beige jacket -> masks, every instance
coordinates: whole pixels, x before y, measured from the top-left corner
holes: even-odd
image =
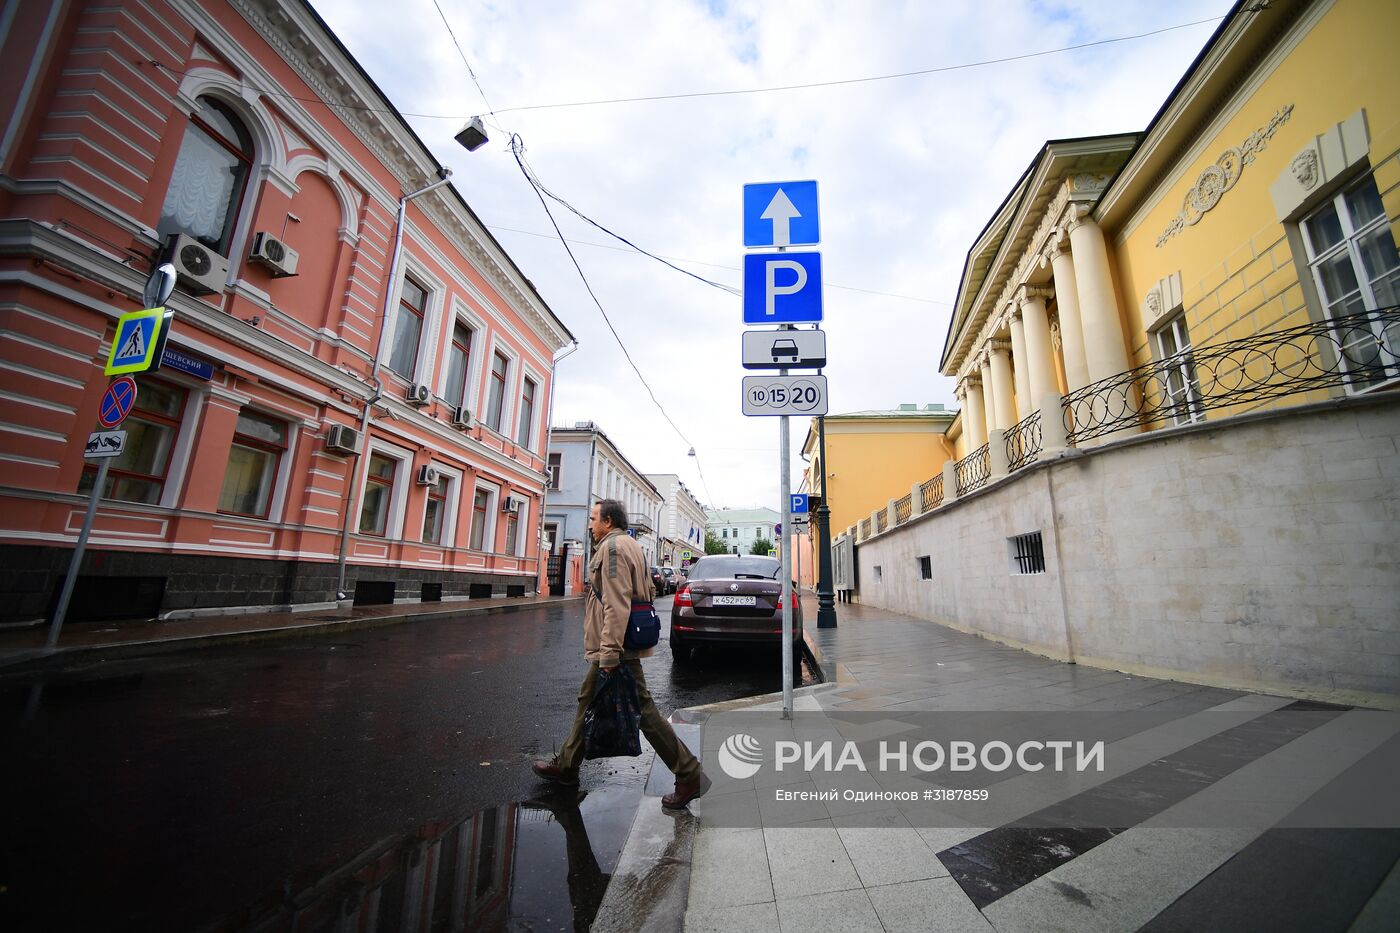
[[[588,572],[591,591],[587,598],[584,625],[585,660],[598,662],[603,667],[614,667],[620,659],[646,657],[652,653],[651,649],[624,652],[623,643],[633,600],[653,601],[654,588],[644,555],[639,546],[625,531],[614,530],[595,546]]]

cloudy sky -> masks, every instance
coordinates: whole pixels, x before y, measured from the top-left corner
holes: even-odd
[[[554,204],[556,217],[598,298],[679,435],[653,403],[602,319],[507,147],[507,131],[524,139],[526,157],[543,184],[598,223],[696,274],[733,287],[740,285],[742,184],[814,178],[820,185],[831,413],[894,407],[903,402],[956,404],[952,381],[936,372],[962,264],[971,242],[1046,140],[1143,129],[1231,5],[1226,0],[1038,2],[1031,0],[801,0],[513,0],[437,0],[485,94],[485,103],[432,0],[311,0],[400,111],[434,115],[407,119],[440,160],[453,168],[455,185],[578,339],[581,348],[559,365],[554,424],[595,420],[643,472],[676,472],[709,505],[777,507],[779,421],[740,414],[740,299],[633,252]],[[1164,30],[1143,38],[947,72],[806,89],[567,107],[542,105],[842,81],[1005,58]],[[466,117],[486,112],[491,142],[470,155],[451,139]],[[807,425],[793,420],[794,489],[802,466],[796,454]]]

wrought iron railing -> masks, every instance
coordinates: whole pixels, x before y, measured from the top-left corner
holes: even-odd
[[[922,512],[927,512],[939,507],[942,503],[944,497],[943,484],[943,474],[940,473],[920,486]]]
[[[1006,431],[1004,437],[1008,471],[1012,472],[1035,461],[1043,448],[1041,421],[1041,412],[1037,410]]]
[[[862,540],[867,539],[871,536],[871,520],[868,517],[860,522],[860,537]]]
[[[990,475],[989,445],[985,444],[955,463],[955,470],[957,481],[957,494],[960,496],[981,488],[988,482]]]
[[[881,509],[873,515],[875,522],[875,534],[880,534],[887,530],[888,526],[888,514],[886,509]]]
[[[903,497],[896,502],[896,524],[899,525],[908,522],[911,516],[912,510],[912,493]]]
[[[1179,423],[1200,420],[1210,410],[1335,387],[1365,388],[1400,376],[1400,307],[1392,306],[1187,350],[1172,357],[1146,364],[1078,389],[1065,397],[1066,431],[1071,442],[1077,443],[1127,428],[1168,421]]]

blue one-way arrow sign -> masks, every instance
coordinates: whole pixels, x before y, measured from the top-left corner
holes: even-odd
[[[744,246],[752,248],[803,246],[819,244],[818,192],[816,180],[786,182],[745,184],[743,197],[744,231]]]

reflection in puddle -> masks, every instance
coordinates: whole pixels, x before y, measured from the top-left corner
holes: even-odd
[[[586,793],[562,788],[544,788],[532,799],[489,808],[457,822],[430,822],[409,835],[383,840],[349,862],[299,886],[289,884],[280,899],[268,899],[246,915],[211,924],[204,930],[246,933],[338,933],[409,930],[442,933],[462,931],[587,930],[598,910],[637,805],[638,787],[612,786]]]

